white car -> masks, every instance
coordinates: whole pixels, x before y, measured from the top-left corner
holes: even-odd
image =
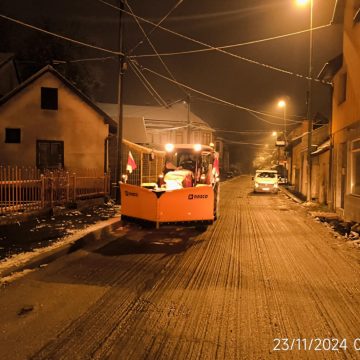
[[[268,170],[264,169],[262,170],[257,170],[254,178],[254,191],[255,193],[259,192],[278,193],[279,183],[278,174],[276,170]]]

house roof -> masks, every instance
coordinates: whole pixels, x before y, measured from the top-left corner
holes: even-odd
[[[148,142],[144,120],[142,117],[133,117],[129,118],[124,116],[123,123],[123,138],[135,143],[139,144],[143,144]],[[97,105],[113,119],[117,124],[119,120],[119,105],[110,103],[97,103]]]
[[[117,124],[114,121],[109,115],[100,108],[89,98],[76,87],[67,79],[52,67],[51,65],[46,66],[36,73],[20,84],[15,88],[7,94],[0,99],[0,107],[23,89],[35,81],[46,73],[49,72],[53,74],[76,94],[86,103],[91,107],[98,113],[103,117],[105,123],[109,124],[110,131],[116,131]]]
[[[317,149],[311,153],[312,156],[321,154],[322,153],[330,149],[331,144],[330,143],[330,139],[325,140],[322,144],[318,145]]]
[[[167,108],[159,106],[148,106],[128,105],[124,105],[124,115],[128,117],[143,117],[146,125],[149,127],[164,128],[175,127],[180,125],[184,125],[188,120],[188,108],[187,104],[177,103]],[[190,111],[190,119],[194,128],[198,127],[210,131],[214,131],[205,121]]]
[[[325,81],[331,81],[336,73],[339,71],[342,66],[343,62],[343,54],[340,54],[326,63],[321,70],[318,76],[318,79]]]

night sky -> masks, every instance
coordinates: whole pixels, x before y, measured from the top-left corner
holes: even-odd
[[[191,90],[191,109],[215,128],[238,131],[251,130],[282,130],[282,111],[276,107],[279,97],[286,97],[288,119],[299,120],[306,115],[306,100],[307,80],[244,61],[217,51],[207,51],[198,53],[167,56],[162,56],[162,60],[177,81],[206,94],[247,108],[280,116],[276,119],[259,114],[255,116],[246,111],[217,103],[212,99]],[[295,5],[295,0],[229,0],[217,1],[211,0],[183,1],[174,9],[179,0],[129,0],[128,3],[134,14],[156,23],[173,8],[171,13],[160,26],[215,47],[230,45],[291,33],[309,28],[309,7],[300,8]],[[35,0],[31,1],[13,0],[0,4],[0,13],[40,27],[46,25],[48,30],[116,52],[119,48],[119,11],[98,0],[56,1]],[[231,53],[268,65],[306,76],[309,68],[309,32],[280,39],[227,49]],[[116,55],[68,43],[67,59],[55,60],[71,60],[89,58],[108,58],[95,61],[86,61],[82,63],[89,71],[89,75],[101,85],[91,95],[100,101],[116,102],[117,59]],[[140,66],[170,77],[157,56],[141,57],[154,52],[131,15],[123,14],[124,51],[127,55],[139,41],[144,40],[131,54]],[[341,52],[341,25],[333,25],[313,32],[313,76],[317,75],[326,62]],[[0,52],[16,52],[27,45],[27,38],[37,36],[37,32],[0,18],[1,41]],[[158,28],[149,37],[158,53],[178,52],[202,49],[202,45],[181,38]],[[124,76],[124,99],[127,104],[157,104],[128,66]],[[167,103],[186,98],[186,92],[173,83],[144,70],[145,76]],[[313,83],[312,113],[320,113],[329,118],[331,106],[331,88],[327,85]],[[334,10],[335,0],[314,0],[314,27],[329,24]],[[257,143],[268,140],[269,133],[260,136],[220,133],[226,138]],[[47,43],[66,42],[49,36],[45,36]],[[147,34],[153,26],[140,21]],[[113,0],[103,0],[117,7],[120,2]],[[131,12],[126,5],[125,10]]]

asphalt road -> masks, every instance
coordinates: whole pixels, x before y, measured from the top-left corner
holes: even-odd
[[[193,229],[178,228],[153,230],[130,227],[115,229],[112,238],[102,239],[24,276],[0,289],[0,359],[242,359],[295,358],[334,359],[359,358],[360,336],[360,252],[342,239],[336,239],[329,229],[306,214],[304,208],[284,195],[252,194],[250,177],[239,177],[223,184],[221,188],[221,214],[219,220],[204,233],[198,233]]]

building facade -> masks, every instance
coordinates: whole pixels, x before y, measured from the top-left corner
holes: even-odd
[[[102,173],[106,169],[107,157],[107,141],[109,133],[109,127],[114,128],[113,121],[100,109],[53,68],[48,66],[32,76],[0,100],[0,154],[1,164],[10,165],[37,167],[41,169],[63,169],[68,170],[95,169]]]
[[[333,173],[332,185],[333,209],[341,215],[346,220],[360,222],[360,0],[346,0],[344,10],[343,54],[342,57],[342,62],[338,68],[335,68],[333,79],[333,97],[332,108],[333,112],[331,132],[331,138],[333,150],[332,157],[332,175]]]

